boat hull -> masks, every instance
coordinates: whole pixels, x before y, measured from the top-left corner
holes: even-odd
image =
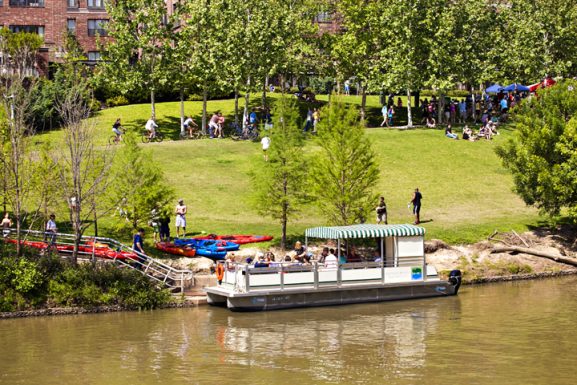
[[[326,288],[312,289],[299,289],[264,291],[258,291],[246,293],[236,293],[217,287],[206,288],[209,305],[224,306],[233,311],[255,311],[276,310],[293,308],[308,307],[330,306],[352,304],[412,299],[451,296],[457,294],[459,286],[446,281],[435,280],[416,283],[383,285],[365,285],[361,287]]]

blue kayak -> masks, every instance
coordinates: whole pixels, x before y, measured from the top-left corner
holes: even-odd
[[[212,249],[196,248],[196,256],[201,256],[214,260],[222,260],[226,259],[227,251],[217,251]]]
[[[234,251],[239,250],[240,246],[237,244],[229,241],[219,240],[204,240],[192,238],[185,238],[181,239],[175,239],[173,243],[177,246],[188,246],[197,249],[197,254],[199,256],[198,249],[206,249],[220,252],[225,251]]]

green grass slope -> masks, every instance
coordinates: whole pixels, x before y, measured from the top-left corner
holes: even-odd
[[[512,133],[505,128],[494,141],[467,142],[462,140],[456,141],[445,138],[442,130],[403,130],[367,129],[367,134],[374,144],[381,170],[381,177],[377,189],[386,199],[389,211],[389,223],[410,223],[414,220],[407,206],[415,187],[419,187],[424,197],[421,217],[427,230],[427,238],[439,238],[452,243],[473,242],[486,237],[494,230],[523,230],[539,221],[537,211],[527,207],[512,191],[512,178],[502,166],[494,151],[495,146],[505,140]],[[251,233],[279,235],[280,225],[259,214],[254,202],[251,175],[265,165],[259,143],[235,142],[229,139],[205,139],[193,141],[170,141],[142,145],[153,152],[154,159],[163,169],[168,180],[175,190],[178,197],[183,197],[189,208],[189,231],[206,231],[212,233]],[[100,140],[104,141],[110,133],[110,126],[116,117],[122,117],[125,126],[135,129],[143,125],[149,114],[149,105],[131,105],[104,110],[94,117]],[[302,236],[305,227],[324,225],[325,221],[312,204],[289,224],[289,232],[295,237]],[[171,102],[157,104],[160,127],[167,131],[178,133],[179,103]],[[232,100],[209,102],[209,111],[220,110],[230,115],[234,107]],[[186,102],[186,112],[199,117],[201,102]],[[57,131],[41,136],[41,140],[59,138],[61,133]],[[314,151],[314,141],[308,139],[305,151]],[[110,219],[102,223],[105,231]],[[372,215],[368,221],[375,222]]]

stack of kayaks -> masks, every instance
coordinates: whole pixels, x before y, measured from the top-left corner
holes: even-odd
[[[136,255],[130,252],[114,250],[105,244],[89,242],[85,244],[80,244],[78,247],[78,251],[83,254],[92,254],[93,251],[96,257],[110,259],[137,259]],[[23,240],[19,243],[26,247],[41,249],[47,249],[49,245],[47,242],[37,241],[29,241]],[[68,244],[60,244],[56,243],[54,246],[58,252],[72,252],[74,249],[74,245]],[[16,244],[18,240],[12,239],[3,239],[8,243]]]
[[[273,236],[263,235],[243,235],[239,234],[233,235],[226,235],[208,234],[210,235],[196,237],[193,239],[208,240],[220,240],[229,241],[239,245],[244,244],[252,243],[263,242],[269,241],[273,239]]]

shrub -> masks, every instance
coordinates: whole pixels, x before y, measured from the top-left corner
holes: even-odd
[[[127,105],[129,104],[129,100],[124,96],[123,95],[120,95],[106,99],[106,105],[109,107],[113,107]]]

